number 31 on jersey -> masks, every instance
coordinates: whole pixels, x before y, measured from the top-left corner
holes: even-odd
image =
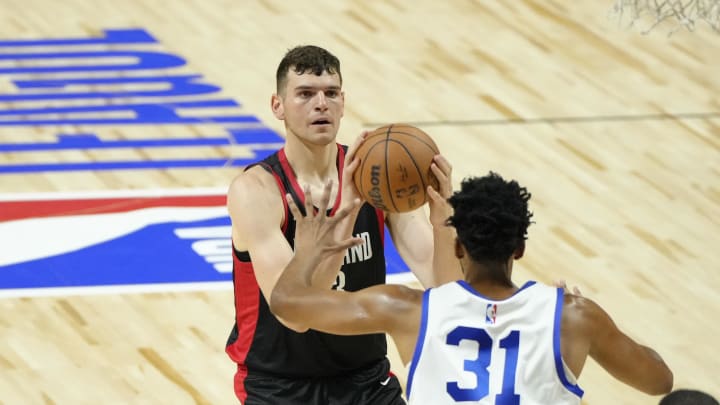
[[[479,328],[460,326],[452,330],[447,336],[446,342],[448,345],[459,346],[460,342],[464,340],[475,341],[478,345],[478,353],[477,358],[464,360],[464,370],[475,375],[477,383],[475,388],[460,388],[456,381],[447,382],[446,386],[448,394],[456,401],[477,401],[488,396],[490,389],[490,377],[488,369],[492,360],[493,338],[484,330]],[[501,392],[495,396],[495,405],[520,405],[520,396],[514,393],[515,376],[517,368],[518,352],[520,340],[520,331],[514,330],[499,341],[499,347],[505,351],[505,364],[503,374]]]

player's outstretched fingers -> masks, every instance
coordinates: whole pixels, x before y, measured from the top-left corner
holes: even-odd
[[[305,215],[312,217],[314,217],[314,213],[313,202],[312,194],[310,186],[306,184],[304,187],[304,195],[305,199],[304,201]]]
[[[328,251],[335,252],[339,252],[344,251],[352,247],[360,245],[365,242],[362,238],[358,237],[350,237],[344,240],[336,242]]]
[[[293,216],[296,220],[300,220],[305,217],[304,216],[300,211],[291,195],[289,193],[285,195],[285,198],[287,202],[288,207]]]
[[[347,206],[342,208],[335,213],[328,222],[331,226],[335,226],[335,224],[341,221],[350,214],[362,204],[362,200],[356,198]]]
[[[326,182],[326,183],[323,189],[323,193],[320,201],[318,207],[318,211],[319,209],[318,215],[326,216],[326,214],[330,199],[330,195],[332,190],[333,182],[332,178]]]

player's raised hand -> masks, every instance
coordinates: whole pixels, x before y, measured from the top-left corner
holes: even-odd
[[[305,213],[303,214],[294,202],[289,193],[286,197],[289,208],[296,222],[295,238],[294,245],[296,254],[311,255],[318,255],[321,259],[364,242],[361,238],[352,237],[343,239],[339,239],[334,231],[337,224],[344,220],[349,214],[361,204],[360,200],[356,199],[350,204],[340,209],[331,218],[327,213],[333,182],[329,180],[325,185],[316,213],[313,205],[310,187],[306,186],[304,190],[305,194]]]
[[[563,289],[565,293],[570,293],[579,296],[583,296],[583,295],[577,286],[573,287],[572,290],[569,288],[565,280],[561,279],[560,280],[556,280],[552,283],[557,287],[559,288],[563,288]]]
[[[433,174],[438,181],[438,187],[437,191],[431,184],[427,188],[427,192],[429,199],[430,217],[430,221],[433,226],[444,226],[448,217],[452,216],[452,208],[446,200],[452,195],[452,182],[451,178],[452,172],[452,167],[448,160],[443,155],[436,155],[431,166],[431,170]]]
[[[349,147],[345,158],[342,176],[341,207],[352,205],[354,200],[360,198],[360,195],[357,190],[353,180],[353,176],[360,163],[360,159],[356,157],[356,153],[365,140],[366,137],[369,132],[364,130],[356,139],[353,144]]]

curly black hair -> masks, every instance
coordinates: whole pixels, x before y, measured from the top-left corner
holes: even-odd
[[[303,45],[288,50],[277,68],[276,77],[277,93],[281,94],[286,86],[288,73],[291,69],[299,75],[309,72],[319,76],[324,72],[331,74],[338,74],[342,85],[342,76],[340,70],[340,63],[338,58],[326,50],[320,47],[309,45]]]
[[[527,231],[533,215],[528,209],[528,201],[532,197],[525,187],[521,187],[515,180],[507,181],[493,171],[482,177],[472,177],[464,179],[461,184],[461,189],[453,194],[448,200],[455,212],[448,220],[448,225],[455,227],[459,241],[475,261],[503,263],[507,261],[517,248],[521,246],[527,238]]]
[[[659,403],[659,405],[718,405],[719,403],[714,397],[702,391],[691,389],[678,389],[663,397]]]

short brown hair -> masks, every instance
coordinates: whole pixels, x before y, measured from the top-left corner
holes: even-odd
[[[289,50],[282,59],[277,69],[276,76],[277,93],[280,94],[286,85],[288,72],[292,69],[296,74],[302,74],[309,72],[319,76],[324,72],[331,74],[338,74],[342,85],[342,76],[340,70],[340,63],[337,57],[326,50],[320,47],[309,45],[303,46],[298,46]]]

